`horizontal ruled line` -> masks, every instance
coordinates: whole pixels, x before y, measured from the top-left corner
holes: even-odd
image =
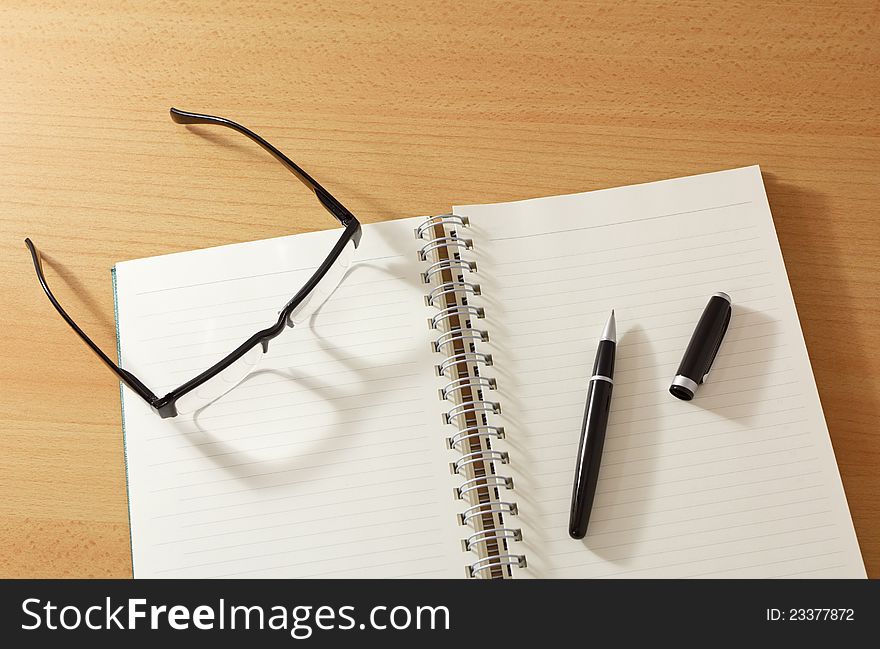
[[[262,497],[254,500],[208,507],[204,507],[171,513],[161,514],[152,517],[152,520],[194,515],[240,507],[251,507],[255,504],[262,504],[270,502],[281,501],[289,502],[292,497],[314,497],[315,491],[293,495],[289,494],[267,498]],[[387,486],[414,481],[414,478],[402,478],[389,481],[375,482],[363,484],[354,484],[343,487],[319,491],[321,496],[333,493],[346,492],[367,487],[378,486]],[[376,498],[392,494],[381,494]]]
[[[670,213],[656,216],[628,219],[624,221],[593,225],[554,231],[535,232],[528,234],[503,237],[489,238],[488,241],[503,241],[526,238],[534,238],[540,236],[569,233],[601,228],[611,227],[623,225],[629,225],[634,223],[658,220],[672,217],[718,210],[750,204],[752,201],[741,202],[686,211]]]
[[[209,285],[222,284],[238,281],[242,281],[297,272],[312,271],[316,270],[320,264],[319,265],[288,269],[245,276],[240,276],[197,283],[167,287],[137,292],[137,296],[201,287]],[[392,255],[390,256],[380,257],[365,259],[358,259],[356,263],[364,263],[370,261],[377,261],[381,260],[402,258],[402,255]],[[330,251],[328,248],[328,255]]]
[[[736,537],[710,543],[673,548],[654,552],[645,552],[619,557],[615,557],[614,561],[626,561],[646,557],[683,552],[722,545],[733,544],[795,533],[799,533],[832,527],[834,523],[828,523],[778,532],[742,537]],[[630,545],[636,545],[636,543],[625,543],[591,548],[595,551],[613,549]],[[548,556],[564,556],[574,554],[582,554],[583,550],[579,550],[552,554]],[[597,565],[604,562],[598,561],[585,564],[581,563],[577,566]],[[659,539],[650,538],[641,543],[652,543]],[[682,538],[681,536],[670,537],[674,539]],[[737,527],[745,527],[745,525]]]
[[[366,444],[345,446],[306,453],[296,453],[297,458],[328,455],[332,453],[344,453],[359,449],[379,447],[390,444],[399,445],[414,442],[421,442],[431,438],[426,435],[417,437],[407,436],[407,437]],[[187,471],[177,472],[177,476],[191,475],[196,473],[215,472],[221,472],[233,468],[246,466],[266,464],[272,460],[261,459],[231,464],[226,464]],[[373,457],[360,457],[355,460],[375,459],[375,457],[393,457],[393,455],[382,455]],[[276,445],[267,448],[271,449],[282,448],[287,445]],[[247,449],[247,452],[252,452],[252,449]],[[240,455],[242,453],[236,452],[234,454]],[[303,469],[309,467],[298,467]]]
[[[730,241],[726,241],[690,248],[677,249],[629,257],[614,256],[613,262],[638,260],[661,256],[680,254],[694,250],[702,251],[711,248],[758,240],[761,238],[756,236]],[[524,276],[533,276],[539,273],[567,271],[586,268],[594,266],[608,265],[608,261],[597,261],[584,264],[562,265],[557,263],[551,268],[544,270],[533,270],[510,273],[495,273],[495,278],[506,278]],[[576,257],[582,260],[586,255],[592,256],[628,248],[629,246],[624,246],[585,253],[581,252],[570,255],[558,255],[553,258],[554,262],[565,258]],[[548,261],[545,257],[533,261]],[[671,242],[680,240],[674,239],[665,242]],[[646,244],[634,244],[639,247]],[[648,244],[655,248],[657,244]],[[530,262],[519,262],[524,265]],[[711,235],[696,235],[702,237]],[[745,229],[752,229],[751,225]],[[693,237],[684,237],[688,239]]]
[[[354,499],[347,496],[340,501],[336,501],[329,503],[323,502],[316,504],[301,506],[294,508],[278,510],[273,510],[226,518],[215,518],[205,521],[193,523],[189,523],[181,525],[181,529],[193,527],[203,527],[207,525],[215,525],[252,518],[275,516],[287,513],[298,513],[312,509],[319,508],[324,509],[330,506],[342,504],[348,505],[354,503],[366,502],[368,501],[372,502],[386,498],[395,498],[398,494],[390,493],[375,495]],[[408,490],[406,494],[410,496],[431,493],[434,489],[423,489],[421,490]],[[366,513],[359,511],[357,514]],[[404,505],[399,505],[399,507],[404,507]],[[287,500],[291,500],[288,496]]]
[[[661,509],[651,509],[650,514],[660,514],[678,511],[694,509],[702,507],[712,507],[720,504],[753,499],[762,499],[772,496],[789,493],[800,492],[813,488],[822,488],[821,484],[801,486],[781,490],[771,491],[725,499],[711,501],[704,503],[690,503],[684,506]],[[628,518],[637,518],[643,516],[644,512],[603,518],[591,518],[591,523],[621,520]],[[560,516],[569,512],[568,508],[541,513],[545,516]],[[813,498],[808,500],[783,503],[783,505],[796,504],[804,502],[814,502]],[[623,505],[624,503],[607,504],[605,508]],[[625,504],[637,504],[643,501],[630,501]],[[596,494],[601,496],[601,491]],[[598,510],[599,506],[593,509]]]
[[[722,230],[716,230],[709,232],[659,240],[653,240],[649,242],[630,244],[625,245],[586,251],[580,251],[575,253],[563,255],[556,255],[553,259],[558,259],[572,257],[582,257],[586,255],[599,254],[610,252],[616,252],[621,250],[647,246],[653,248],[659,244],[676,242],[698,238],[710,237],[755,229],[755,225],[749,225],[732,229]],[[544,261],[547,257],[541,256],[542,257],[523,258],[508,262],[494,262],[492,266],[496,267],[511,265],[519,265],[531,263],[537,261]]]
[[[654,271],[660,268],[667,268],[683,264],[688,265],[705,261],[712,261],[725,257],[741,256],[762,251],[761,247],[748,250],[697,258],[687,257],[674,262],[653,265],[642,268],[629,268],[601,273],[589,273],[589,280],[593,282],[602,277],[614,277],[632,273]],[[582,275],[564,279],[557,278],[540,282],[525,282],[518,284],[502,284],[496,280],[506,277],[496,275],[495,287],[503,291],[520,288],[532,289],[542,286],[564,284],[568,282],[582,282]],[[765,263],[762,259],[750,262],[745,262],[731,266],[713,266],[711,270],[723,270]],[[621,260],[615,258],[612,262],[590,263],[557,270],[577,270],[595,265],[609,266]],[[599,281],[602,288],[615,285],[609,285]],[[534,271],[537,273],[546,271]],[[559,293],[548,293],[552,295]]]
[[[731,471],[726,473],[712,474],[701,476],[696,476],[682,479],[679,481],[692,481],[696,479],[704,479],[708,477],[716,477],[741,471],[760,470],[766,468],[770,468],[781,465],[769,465],[765,467],[752,467],[748,469],[743,469]],[[750,459],[757,457],[778,454],[812,447],[812,444],[799,447],[785,449],[752,455],[747,458]],[[704,466],[708,464],[719,464],[719,460],[712,460],[707,462],[701,462],[683,466],[675,467],[676,470],[691,468],[698,466]],[[642,472],[627,473],[614,476],[606,476],[616,478],[625,477],[629,478],[634,476],[643,475],[650,475],[654,471],[640,471]],[[570,486],[570,480],[560,484],[544,485],[535,489],[547,489],[551,488],[555,489]],[[793,463],[797,463],[814,460],[817,458],[811,458],[808,460],[798,460]],[[558,472],[557,475],[567,475],[571,472]],[[723,461],[743,459],[739,457],[735,457]],[[649,486],[656,486],[663,483],[653,483]],[[631,488],[644,488],[645,484],[641,486]]]
[[[194,311],[218,307],[235,306],[251,302],[269,300],[281,300],[285,299],[289,300],[294,296],[295,292],[285,291],[286,292],[241,299],[239,298],[232,300],[225,300],[218,302],[205,303],[198,305],[181,308],[162,311],[150,310],[138,314],[138,318],[150,318],[161,317],[190,311]],[[378,280],[370,280],[365,282],[351,283],[346,282],[346,288],[370,285],[392,279],[397,280],[404,279],[404,275],[395,277],[385,278]]]
[[[327,536],[337,534],[341,532],[351,532],[381,526],[388,526],[388,521],[376,521],[361,525],[346,525],[340,528],[329,530],[325,530],[298,535],[290,535],[282,537],[261,538],[257,541],[251,541],[223,546],[212,545],[208,550],[195,550],[184,552],[184,555],[196,555],[211,552],[271,543],[282,541],[290,541],[317,536]],[[299,524],[299,521],[292,521],[285,524],[245,530],[236,533],[246,533],[260,531]],[[394,535],[385,534],[376,538],[393,538],[410,534],[439,531],[436,527],[429,530],[416,530]],[[407,523],[438,519],[436,515],[407,518]],[[370,540],[378,540],[375,538],[358,537],[349,539],[341,544],[345,545]],[[384,510],[374,510],[377,512],[388,511],[396,509],[405,509],[411,507],[398,507]],[[299,550],[315,549],[330,546],[322,544],[313,548],[300,548]],[[338,520],[339,516],[334,516],[316,520]],[[229,534],[217,534],[213,538],[228,536]]]
[[[662,536],[650,537],[643,540],[612,544],[595,548],[599,550],[612,549],[645,543],[651,543],[661,541],[668,541],[678,539],[684,536],[691,537],[703,534],[710,534],[718,532],[724,532],[745,527],[751,527],[760,525],[771,524],[782,521],[796,520],[824,514],[831,513],[831,510],[820,510],[822,511],[796,514],[783,517],[774,517],[759,521],[752,520],[727,526],[715,526],[701,530],[692,530],[685,534],[674,534]],[[557,553],[557,555],[582,554],[582,550]]]
[[[343,477],[347,478],[359,475],[376,475],[376,470],[370,470],[358,472],[347,472],[341,475],[325,476],[309,480],[293,481],[268,485],[264,485],[256,486],[245,489],[187,497],[179,499],[183,501],[188,501],[253,492],[260,490],[273,489],[300,484],[307,484],[324,480],[337,480]],[[355,485],[349,485],[339,488],[339,490],[350,490],[354,488],[360,488],[372,486],[386,486],[398,482],[416,482],[416,478],[403,478],[399,480],[372,482]],[[410,464],[406,468],[420,468],[431,465],[430,463]],[[324,494],[337,490],[335,488],[330,490],[322,490],[321,493]]]
[[[765,567],[769,565],[775,565],[808,559],[817,558],[839,554],[843,551],[833,551],[831,552],[806,556],[802,556],[770,562],[766,562],[733,568],[712,571],[696,574],[689,575],[685,578],[694,578],[744,570],[757,567]],[[787,549],[804,545],[821,542],[826,542],[835,540],[839,537],[833,537],[829,539],[824,539],[820,541],[806,542],[770,549],[765,551],[771,551],[775,549]],[[755,553],[754,551],[746,553],[741,554]]]
[[[177,491],[210,485],[232,482],[238,482],[248,479],[301,472],[311,469],[320,469],[332,466],[343,466],[372,460],[420,454],[425,454],[423,449],[414,450],[390,454],[380,454],[375,456],[351,458],[345,461],[331,462],[324,461],[318,464],[302,466],[294,468],[232,477],[170,486],[152,490],[151,493],[156,493],[168,491]],[[323,476],[311,479],[298,481],[281,485],[263,485],[251,487],[255,489],[315,482],[323,480],[337,479],[358,474],[344,473],[340,475]],[[366,473],[376,472],[373,470]]]
[[[233,562],[237,562],[259,558],[266,558],[279,555],[288,554],[288,550],[283,552],[269,553],[247,557],[240,557],[210,562],[174,567],[156,571],[157,574],[210,566],[220,565]],[[262,571],[280,568],[291,567],[297,565],[308,565],[314,563],[320,563],[328,561],[335,561],[347,558],[352,558],[390,552],[394,552],[418,546],[405,546],[385,549],[372,552],[368,552],[360,553],[343,557],[338,557],[323,559],[318,559],[281,566],[275,566],[258,569],[257,571]],[[439,545],[439,543],[433,543],[423,546],[428,547]]]

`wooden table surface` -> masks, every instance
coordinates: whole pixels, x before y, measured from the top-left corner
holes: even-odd
[[[116,349],[109,267],[121,260],[306,231],[329,225],[314,198],[259,149],[232,132],[180,127],[168,119],[169,105],[227,116],[253,128],[294,158],[366,222],[441,212],[456,204],[499,201],[589,190],[759,163],[765,183],[868,575],[880,577],[880,220],[880,5],[876,2],[656,1],[630,2],[375,2],[269,3],[4,1],[0,6],[0,257],[2,350],[0,406],[0,577],[127,577],[131,572],[118,384],[55,313],[38,286],[22,238],[30,235],[46,253],[67,307],[105,349]]]

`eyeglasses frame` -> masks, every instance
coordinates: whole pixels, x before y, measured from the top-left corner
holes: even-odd
[[[221,117],[184,111],[172,107],[170,111],[171,119],[177,124],[200,124],[225,126],[243,134],[258,144],[280,162],[307,187],[313,191],[321,204],[344,228],[340,238],[325,260],[280,312],[277,321],[272,325],[255,333],[222,359],[193,378],[161,397],[157,396],[136,376],[113,361],[77,324],[61,305],[48,286],[43,269],[41,254],[29,237],[24,240],[30,252],[38,279],[49,300],[64,320],[109,369],[126,385],[143,399],[163,418],[177,417],[177,402],[181,397],[202,385],[226,369],[259,344],[264,354],[268,352],[269,342],[280,334],[286,326],[293,327],[291,316],[296,307],[303,302],[326,274],[350,242],[359,247],[362,232],[360,222],[347,208],[300,167],[270,143],[249,129],[231,120]]]

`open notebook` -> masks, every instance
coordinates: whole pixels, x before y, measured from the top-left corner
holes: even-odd
[[[196,415],[162,420],[125,388],[122,394],[134,575],[144,577],[865,577],[863,567],[758,168],[748,168],[582,194],[455,209],[453,215],[366,225],[356,262],[325,306],[309,321],[277,338],[256,374]],[[120,263],[114,268],[120,361],[159,393],[188,379],[267,323],[330,249],[338,232],[326,231]],[[567,535],[569,500],[587,382],[598,335],[612,307],[618,322],[616,385],[589,534],[582,542]],[[669,396],[669,384],[706,299],[717,290],[732,295],[732,322],[707,383],[690,403]]]

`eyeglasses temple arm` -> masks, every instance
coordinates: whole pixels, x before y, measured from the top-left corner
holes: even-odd
[[[152,405],[158,400],[155,394],[140,381],[136,376],[120,367],[107,356],[72,319],[63,308],[53,294],[48,285],[42,267],[42,260],[39,252],[30,239],[26,238],[25,243],[30,252],[39,281],[50,302],[68,324],[110,370],[114,372],[121,381]]]
[[[249,129],[231,120],[220,117],[183,111],[172,107],[170,110],[171,118],[175,123],[184,124],[213,124],[225,126],[243,134],[258,144],[280,162],[305,185],[314,192],[321,203],[342,225],[347,225],[350,220],[356,217],[306,172],[270,143]]]

